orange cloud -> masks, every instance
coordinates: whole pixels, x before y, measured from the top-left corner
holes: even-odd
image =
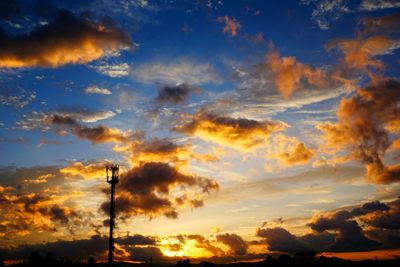
[[[321,69],[315,68],[310,67],[310,66],[297,61],[296,57],[281,57],[277,51],[271,49],[266,56],[266,62],[265,62],[267,70],[271,72],[272,78],[273,79],[277,89],[281,94],[284,98],[288,99],[296,90],[300,89],[304,85],[302,84],[305,80],[308,84],[315,86],[322,86],[326,84],[326,82],[323,71]]]
[[[335,154],[344,150],[348,150],[347,158],[353,160],[359,160],[366,165],[369,178],[374,182],[379,183],[389,183],[399,181],[399,168],[397,165],[391,166],[385,166],[384,162],[384,157],[387,150],[391,144],[389,133],[385,128],[389,124],[389,129],[399,135],[398,129],[394,123],[400,115],[400,110],[399,106],[400,98],[400,82],[390,79],[384,79],[375,82],[363,89],[357,90],[355,95],[348,99],[344,98],[341,101],[337,113],[338,123],[324,123],[316,126],[323,134],[324,142],[323,146],[327,147],[331,153]]]
[[[223,29],[223,32],[228,34],[232,37],[236,37],[239,29],[241,28],[241,24],[234,18],[233,17],[231,18],[227,16],[222,16],[224,17],[218,17],[217,20],[220,23],[225,23],[225,25]]]
[[[221,242],[222,243],[229,247],[229,253],[232,255],[245,255],[247,252],[248,247],[248,243],[242,239],[243,238],[238,235],[233,233],[227,233],[223,234],[220,234],[216,236],[217,241]]]
[[[287,166],[300,165],[307,164],[314,155],[314,153],[311,149],[307,148],[305,144],[301,142],[295,137],[290,137],[283,134],[277,134],[272,140],[272,145],[266,156],[267,159],[274,159],[278,161],[282,165]]]
[[[138,166],[148,162],[156,162],[173,163],[177,167],[179,167],[187,164],[190,159],[192,159],[209,162],[218,160],[218,157],[208,154],[201,154],[194,152],[190,143],[184,144],[178,144],[168,139],[161,139],[155,138],[148,140],[139,139],[133,140],[125,144],[115,146],[114,151],[127,154],[132,165],[133,166]]]
[[[373,67],[379,70],[383,70],[383,62],[377,59],[374,59],[375,56],[385,54],[389,52],[395,45],[395,41],[386,36],[380,35],[372,36],[363,40],[361,35],[354,39],[334,39],[327,43],[325,47],[328,51],[337,48],[341,50],[344,55],[343,63],[346,68],[360,70],[367,70],[368,67]]]
[[[114,26],[98,23],[82,18],[78,18],[67,11],[60,11],[55,20],[46,25],[41,27],[30,33],[12,37],[5,35],[3,32],[0,37],[0,68],[11,68],[32,67],[36,66],[45,67],[56,67],[68,64],[83,64],[99,58],[107,54],[126,48],[134,46],[129,36],[121,30]]]
[[[86,165],[81,162],[75,162],[70,165],[60,169],[60,173],[71,176],[80,176],[86,179],[93,179],[106,176],[105,175],[105,163],[103,162],[97,162],[86,164]]]
[[[234,148],[243,151],[247,151],[259,146],[267,144],[268,138],[272,133],[284,130],[288,125],[280,121],[264,120],[266,121],[259,121],[242,118],[234,118],[220,115],[204,111],[200,111],[191,117],[191,121],[173,128],[178,132],[179,132],[198,137],[207,141],[211,141],[220,145]]]
[[[310,159],[314,156],[314,153],[303,144],[305,143],[298,143],[291,151],[285,152],[280,155],[280,157],[282,161],[285,165],[289,165],[304,164],[308,163]]]
[[[400,13],[397,13],[393,14],[387,15],[380,17],[367,17],[363,18],[362,22],[364,27],[364,33],[368,33],[382,31],[382,30],[387,31],[393,31],[395,32],[400,30]]]

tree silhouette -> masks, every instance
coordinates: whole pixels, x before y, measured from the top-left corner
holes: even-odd
[[[41,257],[39,252],[37,251],[33,251],[30,255],[28,261],[28,265],[34,267],[38,267],[42,266],[42,257]]]
[[[91,255],[88,259],[87,266],[91,267],[96,266],[96,261],[94,257],[92,256]]]

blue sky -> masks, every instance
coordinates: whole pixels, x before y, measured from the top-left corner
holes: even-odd
[[[385,249],[399,253],[397,245],[388,241],[400,238],[395,222],[399,215],[399,80],[399,3],[390,0],[330,1],[153,1],[149,0],[49,1],[10,1],[0,4],[0,75],[0,191],[4,196],[0,236],[7,236],[6,240],[0,242],[0,253],[12,255],[9,259],[20,259],[18,246],[25,243],[33,246],[45,241],[51,246],[59,242],[66,246],[105,239],[108,231],[103,225],[107,217],[103,211],[107,204],[104,176],[105,165],[109,162],[121,164],[122,181],[116,198],[121,207],[118,222],[117,236],[141,235],[153,239],[140,256],[156,250],[160,261],[172,261],[181,256],[229,261],[234,257],[245,259],[262,258],[269,253],[295,252],[294,248],[317,248],[317,238],[330,238],[327,246],[320,249],[321,253],[342,253],[355,250],[378,251]],[[137,256],[121,238],[118,260],[146,260]],[[341,248],[341,241],[357,239],[364,246]],[[343,229],[350,224],[358,225],[350,236]],[[335,227],[322,228],[324,220],[335,221]],[[246,252],[237,248],[232,240],[240,241]],[[101,258],[104,251],[100,248],[92,253]],[[339,216],[339,212],[348,212],[346,219]],[[18,230],[13,221],[25,226]],[[132,244],[135,249],[143,249],[140,244]],[[387,218],[384,224],[376,222]]]

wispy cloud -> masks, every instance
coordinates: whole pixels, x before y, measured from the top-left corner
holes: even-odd
[[[153,82],[158,82],[166,84],[175,83],[187,83],[197,85],[212,83],[219,83],[221,80],[218,71],[209,63],[200,63],[190,59],[181,59],[170,62],[153,62],[140,65],[137,67],[132,69],[131,74],[133,78],[146,83]]]
[[[94,85],[91,85],[84,89],[84,92],[87,94],[92,94],[109,95],[113,93],[108,89],[106,88],[102,88]]]
[[[91,67],[100,73],[108,76],[113,78],[117,78],[127,76],[129,75],[130,68],[129,64],[125,63],[111,63],[111,64],[104,61],[99,63],[91,65]]]

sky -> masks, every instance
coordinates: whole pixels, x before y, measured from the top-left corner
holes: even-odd
[[[104,169],[107,164],[120,164],[120,181],[116,187],[116,260],[173,262],[184,257],[197,261],[231,262],[237,260],[259,260],[269,255],[314,250],[318,253],[352,259],[400,257],[400,76],[400,2],[388,0],[308,0],[272,1],[184,0],[180,1],[124,0],[62,1],[8,0],[0,2],[0,252],[7,261],[26,259],[31,251],[53,252],[55,256],[85,259],[90,255],[101,261],[107,258],[109,191]]]

